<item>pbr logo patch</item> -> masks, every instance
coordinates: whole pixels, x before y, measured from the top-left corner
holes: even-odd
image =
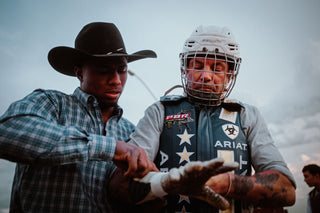
[[[224,132],[230,139],[234,139],[238,136],[239,132],[239,127],[235,125],[231,124],[226,124],[222,126],[222,128]]]
[[[190,123],[194,121],[195,120],[191,118],[191,114],[186,112],[187,111],[181,110],[181,112],[176,113],[178,114],[171,115],[167,115],[165,118],[165,124],[168,128],[172,128],[172,127],[175,123],[178,127],[179,131],[180,134],[182,131],[182,129],[181,128],[183,124],[187,129],[189,132],[190,130],[188,123]]]

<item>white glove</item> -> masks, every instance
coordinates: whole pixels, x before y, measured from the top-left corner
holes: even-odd
[[[178,194],[190,196],[207,202],[211,205],[215,207],[223,210],[228,208],[230,204],[224,197],[220,195],[215,192],[209,187],[204,185],[209,178],[218,174],[234,170],[238,167],[238,163],[224,163],[224,159],[213,159],[213,160],[201,162],[199,161],[191,162],[187,164],[183,167],[177,168],[173,168],[167,173],[151,172],[141,179],[140,182],[151,183],[151,192],[154,196],[158,197],[162,197],[168,194]]]

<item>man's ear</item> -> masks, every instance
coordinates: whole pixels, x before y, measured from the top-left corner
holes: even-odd
[[[81,67],[77,66],[74,67],[74,72],[76,76],[80,81],[81,83],[83,80],[83,73]]]

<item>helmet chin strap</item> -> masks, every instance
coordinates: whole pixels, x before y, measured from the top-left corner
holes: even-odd
[[[205,94],[201,92],[195,91],[190,91],[190,90],[186,92],[187,94],[187,96],[190,102],[200,105],[211,106],[218,106],[222,103],[224,99],[221,99],[220,96],[217,95],[212,93],[208,94]]]
[[[188,95],[188,100],[193,103],[201,106],[217,106],[221,105],[222,101],[223,100],[207,100],[196,98],[198,97],[193,97]]]

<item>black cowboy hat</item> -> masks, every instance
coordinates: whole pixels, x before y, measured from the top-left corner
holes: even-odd
[[[51,66],[56,70],[61,73],[71,76],[75,76],[74,71],[74,66],[79,64],[83,61],[87,59],[97,58],[101,59],[113,57],[119,57],[123,56],[127,58],[128,63],[137,60],[145,58],[155,58],[157,57],[155,52],[151,50],[144,50],[136,52],[132,54],[127,54],[125,47],[122,37],[117,27],[111,23],[95,22],[84,26],[77,36],[75,40],[75,48],[68,47],[64,46],[59,46],[54,48],[49,51],[48,56],[48,60]]]

